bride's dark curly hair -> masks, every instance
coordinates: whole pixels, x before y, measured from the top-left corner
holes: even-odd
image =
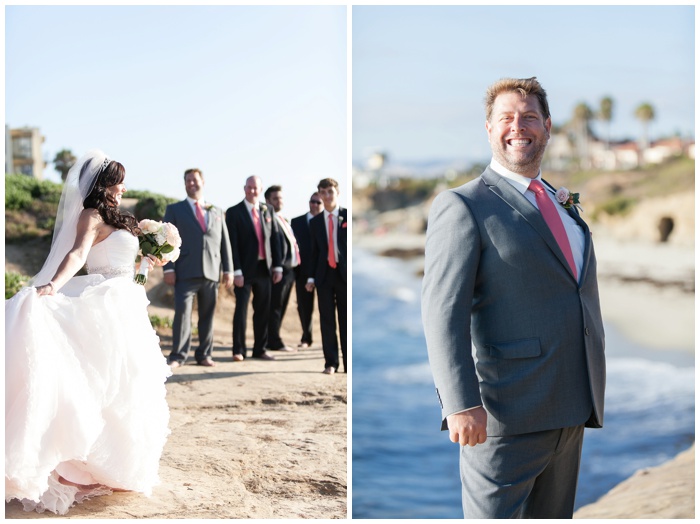
[[[83,207],[87,209],[91,208],[97,210],[105,223],[119,229],[126,229],[135,236],[140,233],[137,219],[131,214],[127,212],[120,212],[113,197],[106,192],[107,188],[122,183],[125,177],[125,169],[123,165],[116,161],[112,160],[102,171],[96,178],[93,188],[83,202]],[[89,161],[83,169],[88,169]]]

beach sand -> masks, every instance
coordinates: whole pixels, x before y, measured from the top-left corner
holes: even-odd
[[[347,514],[347,374],[325,375],[317,312],[314,318],[314,346],[294,353],[273,352],[278,360],[233,362],[231,356],[234,298],[223,290],[217,308],[213,357],[217,365],[212,368],[194,365],[192,352],[187,365],[176,370],[166,384],[171,416],[170,423],[171,434],[163,452],[160,468],[161,484],[155,488],[150,498],[138,493],[116,493],[77,504],[63,517],[48,513],[24,512],[18,500],[6,504],[5,518],[112,518],[117,519],[164,518],[221,518],[254,519],[285,518],[344,519]],[[283,324],[282,339],[294,348],[302,337],[293,290]],[[173,317],[171,308],[149,305],[150,314]],[[170,331],[160,332],[163,355],[170,354]],[[149,287],[158,283],[160,271],[156,270],[149,281]],[[249,318],[248,346],[252,348],[252,322]]]
[[[594,240],[598,265],[599,287],[603,317],[628,338],[650,349],[661,351],[683,351],[693,354],[695,345],[694,247],[690,246],[676,246],[640,241],[622,242],[600,228],[595,228]],[[573,518],[695,518],[694,445],[674,459],[658,467],[640,470],[596,502],[580,508]],[[423,257],[414,255],[424,247],[425,235],[387,232],[379,235],[353,235],[353,245],[375,253],[391,251],[392,255],[403,258],[414,267],[417,274],[423,271]]]

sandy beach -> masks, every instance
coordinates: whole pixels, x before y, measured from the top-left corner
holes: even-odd
[[[598,267],[601,307],[605,319],[628,338],[648,348],[662,352],[671,350],[693,353],[695,345],[695,297],[694,288],[695,258],[693,246],[666,245],[642,241],[621,241],[601,228],[595,228],[594,238]],[[694,445],[674,459],[658,467],[640,470],[596,502],[580,508],[573,518],[695,518]],[[423,257],[419,254],[424,246],[424,235],[389,231],[382,234],[353,235],[354,246],[376,253],[387,253],[404,259],[414,267],[416,274],[423,271]]]
[[[275,352],[276,361],[247,360],[233,363],[231,356],[234,297],[227,291],[222,291],[217,309],[213,358],[218,365],[212,368],[197,366],[191,359],[167,381],[171,433],[164,450],[160,467],[161,483],[149,498],[137,493],[119,493],[90,500],[75,506],[63,517],[48,513],[24,512],[18,500],[6,504],[5,518],[94,518],[98,519],[191,518],[273,519],[282,518],[343,519],[347,517],[347,374],[324,375],[318,318],[314,317],[314,346],[294,353]],[[295,347],[301,336],[294,291],[283,323],[282,338],[287,344]],[[159,331],[164,356],[170,352],[171,337],[168,330]],[[149,313],[172,317],[172,309],[152,304]],[[160,281],[157,269],[149,281],[150,288]],[[252,347],[252,325],[249,319],[249,346]],[[148,296],[160,294],[151,290]]]

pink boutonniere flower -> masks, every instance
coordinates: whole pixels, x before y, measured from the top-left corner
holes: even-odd
[[[571,193],[566,187],[562,187],[556,191],[555,196],[556,200],[567,210],[573,206],[579,210],[579,211],[583,212],[582,208],[579,204],[579,193]]]

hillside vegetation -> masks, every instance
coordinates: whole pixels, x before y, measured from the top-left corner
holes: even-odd
[[[49,181],[42,181],[23,175],[5,175],[5,236],[6,258],[5,284],[6,298],[10,297],[22,287],[30,275],[34,274],[39,270],[49,251],[63,184]],[[136,201],[132,211],[138,220],[147,219],[161,220],[167,205],[178,200],[147,191],[130,191],[124,197]]]
[[[581,194],[582,203],[592,218],[597,219],[600,213],[611,215],[629,213],[638,203],[647,198],[665,196],[694,190],[695,182],[695,160],[685,157],[677,157],[664,163],[628,171],[606,171],[544,172],[543,177],[555,187],[563,186]],[[353,214],[357,216],[367,212],[372,213],[390,211],[421,204],[430,199],[440,190],[459,186],[479,176],[482,169],[476,169],[469,172],[460,174],[451,180],[439,178],[425,179],[406,178],[393,180],[383,189],[371,183],[367,188],[353,191]]]

